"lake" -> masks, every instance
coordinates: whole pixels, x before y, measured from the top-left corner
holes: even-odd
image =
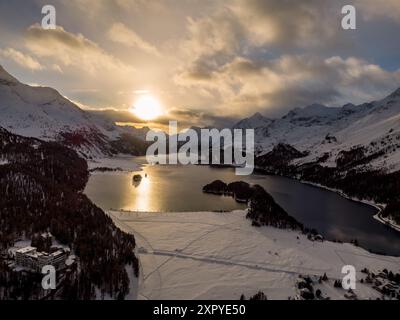
[[[104,210],[115,209],[119,210],[157,212],[189,212],[245,209],[246,205],[237,203],[230,197],[211,195],[202,193],[202,186],[218,179],[227,183],[240,180],[263,186],[286,211],[307,227],[316,229],[328,239],[333,240],[337,239],[346,242],[356,239],[361,247],[377,252],[400,256],[400,233],[375,220],[373,216],[377,211],[374,207],[346,199],[335,193],[324,189],[300,183],[292,179],[276,176],[256,174],[249,176],[236,176],[234,168],[216,168],[205,166],[158,165],[154,166],[145,164],[145,158],[135,158],[133,161],[143,164],[142,179],[140,183],[132,184],[133,173],[122,172],[110,173],[98,173],[92,174],[86,187],[85,192],[92,201]]]

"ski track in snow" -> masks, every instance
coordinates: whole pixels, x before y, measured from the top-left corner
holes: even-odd
[[[214,299],[239,298],[236,293],[241,290],[255,294],[259,290],[264,290],[271,299],[296,295],[295,282],[299,275],[321,276],[326,272],[330,279],[340,279],[341,266],[348,264],[356,264],[358,272],[363,266],[373,270],[384,266],[398,273],[400,265],[400,258],[375,255],[351,245],[327,242],[321,243],[311,242],[297,232],[268,228],[253,228],[245,218],[244,212],[220,213],[209,212],[197,213],[161,213],[157,214],[120,212],[108,212],[117,225],[125,231],[134,234],[137,240],[141,270],[139,289],[139,296],[146,299],[163,299],[171,297],[177,299]],[[326,289],[333,298],[343,298],[343,294],[327,287]],[[362,286],[361,296],[369,297],[372,289]],[[248,243],[242,243],[244,239],[255,239],[255,248]],[[264,245],[263,255],[259,256],[257,249]],[[230,235],[232,243],[224,243]],[[232,251],[237,245],[238,253]],[[203,271],[207,270],[205,277]],[[296,240],[298,234],[300,238]]]

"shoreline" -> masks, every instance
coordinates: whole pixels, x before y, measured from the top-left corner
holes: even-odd
[[[108,215],[115,217],[112,213],[117,213],[121,215],[127,214],[134,218],[134,216],[138,217],[141,215],[147,215],[151,217],[154,217],[166,215],[173,215],[190,214],[188,215],[197,214],[229,214],[246,213],[249,208],[243,209],[237,209],[229,211],[221,211],[217,210],[211,211],[204,210],[204,211],[149,211],[137,211],[112,208],[103,211]],[[332,240],[328,239],[324,239],[323,243],[324,242],[335,244],[348,245],[352,246],[361,250],[368,254],[384,257],[400,258],[400,255],[390,254],[382,252],[376,252],[365,247],[357,245],[351,242],[339,241]],[[305,235],[300,231],[296,230],[284,229],[277,228],[270,226],[265,226],[273,229],[280,231],[284,230]]]
[[[390,220],[388,220],[384,218],[379,213],[373,216],[374,218],[375,219],[380,222],[397,231],[400,232],[400,225],[398,225]]]
[[[379,222],[391,228],[396,231],[400,232],[400,225],[398,225],[394,223],[389,220],[384,219],[381,215],[381,214],[383,210],[386,206],[386,204],[380,204],[370,200],[362,199],[357,198],[349,196],[341,190],[332,188],[319,184],[307,181],[300,180],[293,178],[295,180],[307,185],[309,185],[330,191],[335,193],[348,200],[364,204],[372,207],[376,209],[377,209],[377,213],[371,217]]]
[[[377,209],[377,213],[371,217],[372,218],[396,231],[400,232],[400,226],[394,223],[389,220],[384,219],[381,215],[382,210],[386,207],[386,204],[380,204],[370,200],[355,198],[357,197],[352,197],[348,195],[341,190],[328,187],[324,185],[304,180],[296,179],[298,178],[272,173],[260,173],[263,175],[272,175],[284,177],[298,182],[303,184],[319,188],[335,193],[348,200],[364,204],[372,207]],[[265,169],[259,168],[255,168],[262,171]]]
[[[107,210],[104,210],[107,215],[121,221],[120,219],[113,214],[125,215],[123,214],[133,214],[137,216],[130,216],[134,219],[132,221],[140,216],[156,217],[166,215],[182,215],[191,214],[189,215],[200,214],[217,214],[215,215],[233,214],[234,215],[239,214],[243,216],[244,220],[247,220],[245,215],[248,209],[238,209],[230,211],[169,211],[156,212],[144,211],[135,211],[119,209],[111,208]],[[400,255],[387,254],[371,251],[364,247],[355,245],[350,242],[343,242],[324,239],[323,243],[325,242],[329,244],[342,245],[346,246],[348,245],[365,252],[367,254],[383,257],[396,258],[400,258]],[[307,236],[298,230],[276,228],[272,226],[263,226],[274,230],[278,233],[282,231],[284,233],[288,232],[305,236]],[[318,242],[312,241],[316,243]]]
[[[386,207],[386,204],[380,204],[376,203],[373,201],[362,199],[351,197],[346,194],[342,191],[338,189],[335,189],[327,187],[323,185],[307,181],[305,181],[294,179],[302,183],[324,189],[335,193],[341,196],[346,199],[373,207],[378,210],[376,214],[372,216],[374,219],[387,226],[399,232],[400,232],[400,225],[398,225],[394,223],[390,220],[383,218],[381,215],[382,210]]]
[[[262,172],[266,170],[258,167],[253,168],[260,171],[260,175],[271,175],[284,177],[298,182],[307,185],[333,192],[348,200],[364,204],[375,208],[377,211],[377,213],[371,217],[381,223],[391,228],[396,231],[400,232],[400,225],[395,224],[390,220],[384,219],[381,215],[382,210],[385,208],[386,204],[380,204],[370,200],[356,198],[348,195],[341,190],[328,187],[324,185],[304,180],[296,179],[298,178],[267,172]],[[115,170],[105,171],[104,172],[95,170],[91,172],[89,170],[89,174],[99,174],[107,173],[111,174],[141,172],[146,163],[139,163],[135,162],[135,168],[131,168],[127,169],[123,167],[116,168],[120,170],[116,170],[115,166],[108,167]],[[114,158],[106,158],[107,160],[114,159],[118,159],[125,161],[129,159],[135,160],[135,156],[118,156]],[[221,167],[224,168],[235,168],[234,164]],[[92,164],[95,162],[91,160]],[[255,171],[253,174],[257,174]],[[99,159],[101,164],[101,159]],[[217,168],[219,166],[214,166]]]

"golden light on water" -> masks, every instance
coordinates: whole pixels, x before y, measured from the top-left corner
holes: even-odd
[[[150,199],[151,201],[151,196],[150,191],[151,193],[150,179],[147,177],[143,177],[141,181],[136,188],[136,194],[131,205],[131,207],[138,211],[148,211],[150,206],[151,206]]]
[[[141,95],[135,102],[133,107],[130,110],[131,112],[140,118],[147,121],[152,120],[158,117],[162,114],[162,108],[161,104],[158,99],[157,99],[151,95],[147,94],[143,95]]]

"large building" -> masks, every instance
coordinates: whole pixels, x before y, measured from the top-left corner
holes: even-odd
[[[22,248],[16,251],[15,256],[16,264],[23,267],[30,269],[37,272],[41,272],[43,267],[47,265],[53,265],[57,270],[65,267],[65,262],[68,257],[70,253],[68,249],[60,248],[55,251],[51,253],[42,252],[38,252],[35,247],[27,246],[29,247]]]

